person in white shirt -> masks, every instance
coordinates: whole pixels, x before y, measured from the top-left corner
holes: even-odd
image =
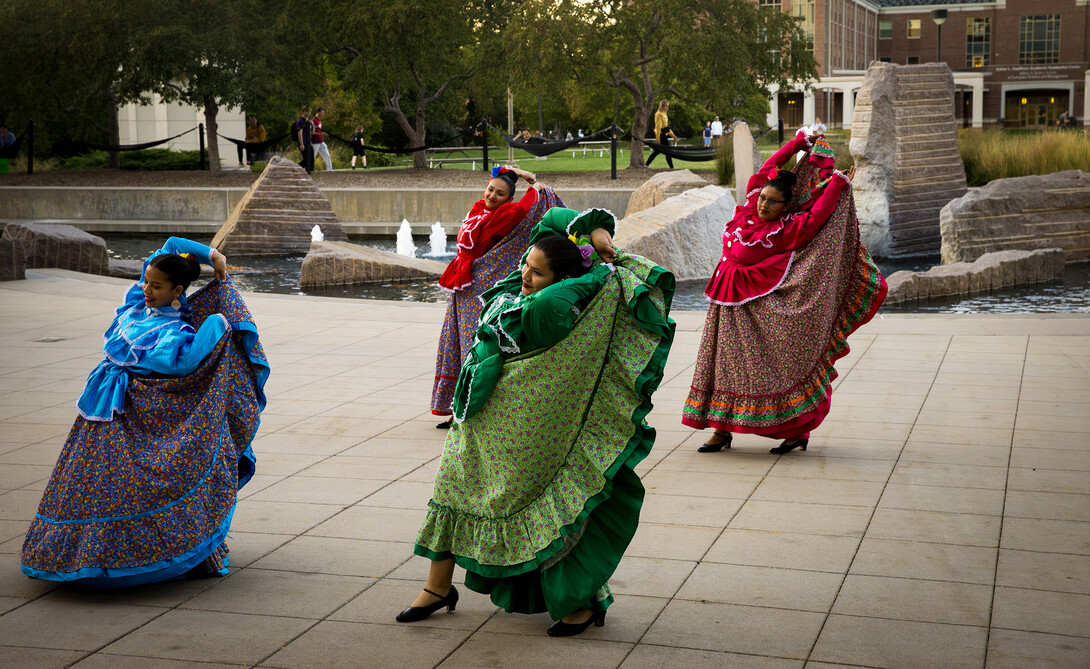
[[[712,145],[717,147],[721,143],[723,135],[723,125],[718,116],[715,116],[715,118],[711,125]]]
[[[827,129],[826,125],[822,122],[820,117],[816,117],[814,124],[810,128],[811,133],[816,134],[824,134]]]

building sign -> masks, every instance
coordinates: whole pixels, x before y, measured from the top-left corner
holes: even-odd
[[[1083,79],[1084,64],[1045,64],[1043,65],[998,65],[993,68],[993,72],[1001,79],[1007,81],[1047,80],[1070,79]]]

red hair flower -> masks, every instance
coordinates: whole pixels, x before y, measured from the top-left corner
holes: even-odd
[[[769,171],[769,180],[773,180],[777,179],[779,174],[779,170],[776,168],[774,168]]]

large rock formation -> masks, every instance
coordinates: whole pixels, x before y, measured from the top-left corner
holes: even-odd
[[[6,238],[0,238],[0,281],[8,281],[25,279],[25,256],[21,245],[17,240]]]
[[[413,258],[369,247],[344,242],[325,241],[313,243],[303,261],[300,282],[300,288],[357,284],[378,281],[390,281],[437,277],[445,270],[446,264],[430,260]]]
[[[236,206],[227,220],[214,237],[211,245],[227,255],[287,255],[308,253],[311,241],[311,229],[315,224],[320,225],[327,241],[347,241],[347,237],[328,200],[303,169],[293,162],[275,155],[260,176]]]
[[[1058,247],[1064,250],[1068,262],[1090,260],[1090,173],[1072,170],[1041,176],[1030,176],[995,180],[948,203],[941,211],[940,224],[942,235],[941,253],[943,262],[972,261],[989,252],[1012,249],[1036,249]]]
[[[657,173],[631,194],[625,216],[626,217],[655,206],[669,198],[691,189],[705,186],[709,183],[701,177],[687,170],[674,170]]]
[[[92,235],[73,226],[29,223],[27,224],[10,224],[5,227],[2,237],[16,241],[22,247],[26,268],[39,268],[52,267],[87,273],[105,275],[109,273],[109,261],[105,242],[102,238]]]
[[[749,180],[763,164],[762,156],[758,148],[747,124],[739,121],[732,124],[733,155],[735,171],[735,202],[744,202]]]
[[[626,217],[618,223],[618,231],[614,240],[616,245],[625,250],[648,258],[672,271],[678,280],[710,278],[720,258],[724,227],[734,214],[735,202],[728,189],[710,185],[702,188],[691,190],[670,198],[658,205]]]
[[[940,247],[939,212],[947,202],[966,193],[965,171],[958,147],[957,130],[953,112],[953,77],[946,64],[901,66],[889,63],[873,63],[868,69],[855,104],[850,146],[856,170],[853,186],[863,240],[872,254],[881,257],[902,257],[937,253]]]
[[[888,292],[885,303],[891,305],[910,301],[937,298],[975,295],[1001,289],[1049,282],[1063,279],[1065,264],[1063,250],[1056,248],[1029,251],[1003,251],[984,254],[972,263],[962,262],[936,266],[925,272],[898,271],[887,278]]]

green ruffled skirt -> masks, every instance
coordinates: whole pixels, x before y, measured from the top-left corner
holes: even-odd
[[[452,558],[467,571],[466,587],[490,595],[494,603],[510,612],[531,613],[548,612],[554,620],[589,606],[605,608],[612,602],[607,583],[637,529],[644,491],[634,468],[650,452],[656,432],[644,419],[652,407],[651,397],[661,380],[675,328],[668,311],[674,288],[673,274],[645,259],[621,253],[611,277],[579,317],[569,335],[551,347],[513,357],[505,363],[498,383],[481,411],[450,429],[438,470],[434,493],[413,552],[434,560]]]

